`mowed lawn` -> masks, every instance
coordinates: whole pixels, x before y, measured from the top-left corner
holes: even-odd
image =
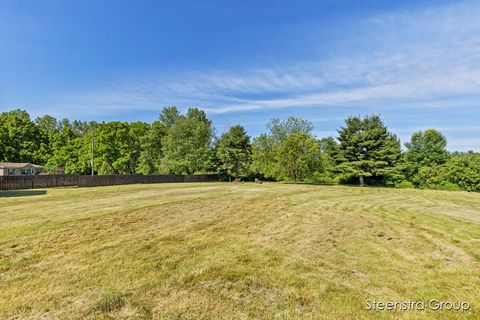
[[[93,188],[77,188],[0,192],[0,319],[6,319],[340,319],[385,318],[480,319],[480,194],[457,192],[278,184],[189,183],[184,184],[131,185]],[[469,312],[417,312],[367,311],[365,300],[392,301],[427,300],[434,299],[446,301],[468,301],[472,308]]]

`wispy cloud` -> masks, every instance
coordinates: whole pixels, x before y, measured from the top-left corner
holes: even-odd
[[[398,12],[375,16],[359,22],[348,38],[338,39],[337,45],[338,57],[322,60],[313,58],[309,61],[299,61],[288,66],[278,65],[238,72],[234,69],[188,72],[130,80],[91,92],[82,92],[52,99],[51,106],[75,108],[84,112],[135,110],[156,110],[166,105],[189,106],[199,106],[211,113],[237,112],[249,110],[300,107],[351,106],[371,104],[386,107],[410,107],[416,105],[446,106],[442,101],[458,97],[458,104],[480,96],[480,6],[477,2],[464,2],[458,4],[428,9],[418,12]]]

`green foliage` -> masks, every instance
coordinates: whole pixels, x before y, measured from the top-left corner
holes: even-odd
[[[318,142],[320,155],[320,160],[321,166],[320,171],[316,171],[312,178],[312,182],[321,183],[331,184],[335,184],[339,183],[339,178],[335,172],[336,167],[335,158],[338,149],[338,145],[336,141],[333,137],[328,137],[319,140]]]
[[[310,134],[313,129],[313,124],[307,120],[291,117],[283,121],[276,119],[272,120],[266,125],[270,132],[269,134],[263,134],[254,139],[252,147],[252,171],[258,175],[268,179],[272,179],[281,180],[284,176],[284,170],[278,160],[279,149],[281,145],[291,134],[300,133]]]
[[[365,177],[372,177],[372,180],[382,179],[393,176],[398,174],[396,166],[401,154],[400,143],[396,136],[391,134],[378,116],[374,115],[363,118],[357,117],[351,117],[346,120],[346,125],[339,130],[339,135],[338,139],[339,143],[335,157],[336,165],[336,169],[345,179],[354,178],[359,178],[360,184],[363,184]]]
[[[404,155],[403,160],[403,169],[407,178],[413,182],[417,186],[425,186],[425,177],[424,179],[425,171],[421,172],[423,167],[437,167],[446,163],[449,157],[449,155],[446,149],[447,141],[445,137],[438,131],[433,129],[429,129],[425,131],[420,131],[413,134],[410,141],[405,144],[407,150]]]
[[[296,133],[303,133],[310,134],[313,129],[313,125],[310,121],[298,118],[293,117],[289,117],[288,119],[282,121],[278,119],[273,119],[267,124],[267,128],[269,129],[272,136],[277,141],[275,142],[280,143],[284,140],[290,135]]]
[[[251,160],[251,150],[250,139],[245,130],[242,126],[238,125],[232,127],[220,137],[216,144],[215,153],[218,160],[218,168],[226,172],[230,176],[237,178],[244,176],[248,173]]]
[[[400,188],[410,189],[415,188],[415,186],[412,182],[405,180],[401,181],[399,181],[395,186],[395,187]]]
[[[208,172],[218,172],[225,179],[242,177],[317,183],[356,183],[362,180],[371,185],[384,185],[405,188],[415,187],[448,190],[480,191],[480,154],[472,152],[451,154],[446,150],[447,140],[438,130],[430,129],[414,133],[409,142],[405,144],[406,150],[402,155],[398,138],[388,131],[379,116],[349,117],[339,132],[338,139],[330,137],[317,140],[312,136],[313,124],[306,120],[291,117],[285,120],[273,119],[267,125],[268,133],[257,136],[252,143],[244,128],[238,125],[232,127],[212,144],[213,134],[212,124],[203,111],[195,108],[189,109],[186,114],[181,114],[176,107],[166,107],[161,112],[158,119],[151,124],[140,122],[107,122],[58,120],[48,115],[31,120],[28,112],[17,110],[0,113],[0,162],[28,162],[43,165],[49,173],[91,174],[92,138],[95,137],[95,174],[129,174],[133,173],[150,174],[168,173],[185,174]]]
[[[252,164],[251,169],[255,174],[264,178],[270,179],[274,179],[279,176],[278,171],[278,165],[276,161],[277,147],[273,137],[266,134],[262,134],[254,139],[252,146]]]
[[[289,134],[286,139],[281,142],[277,155],[279,166],[282,170],[282,173],[284,177],[295,182],[302,181],[311,176],[320,165],[320,160],[319,147],[316,141],[309,134],[302,132]]]
[[[423,187],[432,187],[437,185],[437,186],[441,184],[444,178],[443,175],[444,175],[444,171],[442,166],[424,166],[419,168],[416,178],[415,183]]]
[[[186,116],[180,115],[175,112],[170,112],[172,109],[168,112],[169,117],[163,120],[167,126],[166,133],[162,141],[162,146],[163,156],[161,167],[161,172],[165,173],[190,174],[207,171],[211,154],[211,143],[213,132],[211,121],[207,119],[206,114],[201,110],[195,108],[189,109]]]
[[[52,137],[50,143],[53,151],[46,164],[47,171],[53,173],[85,173],[90,169],[83,156],[85,152],[81,152],[85,149],[83,138],[77,135],[69,122],[64,120]]]
[[[45,155],[48,151],[47,144],[49,139],[32,120],[27,112],[18,109],[12,111],[0,113],[0,161],[11,162],[29,162],[41,164],[45,163]]]
[[[470,153],[468,154],[454,157],[450,160],[446,166],[445,171],[445,175],[449,182],[454,184],[463,190],[471,191],[480,192],[480,153]]]
[[[134,122],[130,124],[123,122],[111,122],[107,123],[103,122],[94,132],[95,138],[95,153],[96,169],[99,174],[128,174],[135,173],[138,165],[141,152],[141,137],[146,134],[149,126],[145,123],[138,122]]]
[[[161,160],[163,156],[162,147],[162,141],[166,133],[167,128],[164,124],[159,121],[154,121],[148,129],[145,135],[140,138],[140,142],[142,146],[142,150],[139,159],[137,168],[137,172],[148,175],[149,174],[159,174],[161,165]]]

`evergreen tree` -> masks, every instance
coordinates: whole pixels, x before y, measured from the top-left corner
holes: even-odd
[[[218,161],[219,169],[225,171],[229,176],[233,176],[235,178],[239,178],[246,175],[251,161],[251,150],[250,139],[245,130],[241,125],[235,125],[237,126],[230,127],[228,131],[221,136],[216,145],[215,151]]]
[[[339,144],[335,158],[337,166],[337,170],[344,176],[358,178],[360,185],[365,185],[365,177],[371,177],[383,179],[396,174],[396,166],[401,154],[400,143],[396,136],[390,133],[381,120],[379,116],[374,115],[362,118],[357,116],[349,117],[346,121],[345,126],[340,129],[338,138]]]

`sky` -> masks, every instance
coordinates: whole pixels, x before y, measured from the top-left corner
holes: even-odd
[[[266,123],[273,118],[301,117],[313,121],[317,138],[333,135],[349,115],[379,114],[391,131],[405,143],[414,131],[436,128],[447,137],[449,150],[480,150],[480,1],[455,1],[299,0],[294,1],[162,0],[71,1],[63,0],[1,0],[0,5],[0,112],[20,108],[28,111],[33,117],[49,114],[59,118],[105,121],[154,121],[164,106],[176,106],[183,111],[191,107],[203,108],[214,123],[217,136],[234,124],[242,124],[253,137],[266,131]]]

